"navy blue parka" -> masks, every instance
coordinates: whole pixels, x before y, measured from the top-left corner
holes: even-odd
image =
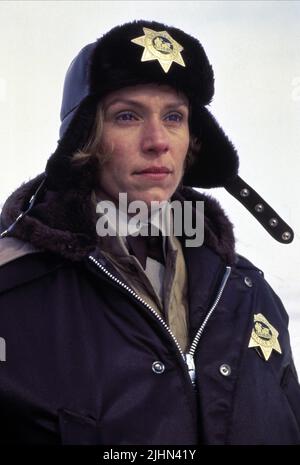
[[[188,274],[189,316],[189,334],[191,344],[201,328],[194,352],[196,387],[192,385],[185,359],[168,328],[129,287],[93,241],[88,227],[91,210],[86,197],[70,192],[67,198],[48,192],[19,223],[9,237],[1,239],[0,294],[0,336],[6,340],[6,361],[1,363],[0,392],[0,419],[4,429],[0,436],[0,442],[6,444],[141,444],[145,445],[230,444],[300,444],[300,390],[292,358],[288,332],[288,316],[279,299],[265,280],[262,272],[245,259],[235,254],[231,225],[217,203],[190,189],[182,189],[180,193],[183,199],[205,200],[205,243],[199,248],[183,248]],[[254,314],[262,314],[279,333],[278,339],[282,353],[273,351],[267,362],[258,349],[248,347],[254,324]],[[7,225],[40,183],[40,177],[20,188],[7,202],[2,213],[2,224]],[[71,204],[80,222],[72,224],[72,215],[66,215]],[[17,253],[29,242],[33,250]]]

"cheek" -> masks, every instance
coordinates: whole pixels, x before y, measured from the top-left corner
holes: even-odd
[[[129,177],[132,170],[131,167],[132,167],[131,158],[124,146],[115,146],[113,152],[111,153],[103,167],[107,177],[107,183],[110,183],[111,185],[115,184],[119,186],[127,182]]]
[[[113,168],[125,169],[126,171],[126,166],[129,165],[132,158],[132,154],[136,153],[136,150],[131,141],[125,140],[119,137],[118,138],[112,139],[110,143],[110,155],[108,161]]]

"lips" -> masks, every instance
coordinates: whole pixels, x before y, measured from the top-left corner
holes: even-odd
[[[166,174],[171,173],[171,170],[165,167],[159,167],[153,166],[151,167],[145,168],[144,170],[140,170],[135,172],[134,174]]]
[[[145,169],[134,172],[133,174],[137,176],[145,182],[156,183],[161,183],[165,181],[172,173],[172,171],[166,167],[160,166],[152,166],[145,168]]]

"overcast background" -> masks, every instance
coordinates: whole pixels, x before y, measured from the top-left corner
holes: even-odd
[[[55,149],[58,137],[60,104],[64,76],[70,62],[83,46],[93,41],[115,25],[134,19],[154,19],[183,29],[200,39],[214,68],[216,80],[216,93],[210,108],[237,148],[240,156],[240,175],[262,195],[296,232],[292,245],[282,245],[273,240],[242,206],[222,189],[214,189],[211,193],[219,199],[234,224],[238,252],[246,256],[264,271],[266,278],[282,299],[290,315],[290,332],[296,365],[300,373],[300,314],[299,310],[300,230],[300,210],[298,197],[300,166],[299,148],[300,140],[300,2],[294,1],[64,1],[0,1],[0,108],[1,162],[0,205],[18,185],[43,171],[47,158]],[[263,308],[256,308],[257,312],[265,313]]]

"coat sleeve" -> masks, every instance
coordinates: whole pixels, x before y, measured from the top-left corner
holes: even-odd
[[[288,314],[281,300],[264,278],[263,273],[243,258],[239,261],[238,274],[249,276],[252,281],[253,285],[249,291],[248,299],[244,298],[241,306],[243,315],[248,314],[248,323],[244,339],[244,347],[240,361],[234,398],[229,442],[237,444],[300,444],[300,388],[292,353],[288,328],[289,320]],[[250,342],[255,328],[256,317],[259,313],[267,320],[267,326],[276,330],[275,334],[280,347],[280,351],[272,350],[269,358],[264,357],[264,347],[268,347],[268,340],[259,339],[255,339],[256,346]],[[274,347],[274,338],[269,344]],[[248,313],[245,307],[248,301]]]

